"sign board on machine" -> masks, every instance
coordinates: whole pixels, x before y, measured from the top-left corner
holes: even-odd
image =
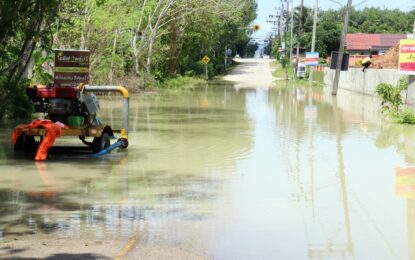
[[[89,65],[90,51],[70,50],[55,50],[55,59],[54,78],[54,82],[55,86],[66,87],[76,87],[81,83],[88,84],[89,80]]]

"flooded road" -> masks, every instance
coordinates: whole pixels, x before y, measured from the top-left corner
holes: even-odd
[[[16,258],[63,256],[100,258],[114,257],[127,246],[126,259],[135,259],[150,254],[191,259],[202,257],[217,259],[415,259],[415,127],[382,123],[377,114],[378,100],[346,92],[339,92],[337,101],[322,89],[309,90],[292,86],[277,86],[271,89],[235,89],[232,85],[213,84],[196,90],[168,91],[133,96],[130,101],[130,145],[127,152],[116,152],[101,158],[92,158],[82,154],[53,154],[46,162],[36,163],[28,156],[13,153],[10,138],[12,125],[1,125],[0,143],[0,258]],[[101,120],[117,127],[121,127],[121,100],[101,100]]]

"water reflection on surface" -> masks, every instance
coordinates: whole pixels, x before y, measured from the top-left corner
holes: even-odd
[[[13,153],[9,138],[10,127],[4,125],[0,137],[0,237],[4,242],[15,238],[58,237],[125,240],[138,232],[141,244],[170,245],[219,259],[329,259],[346,258],[369,259],[415,259],[414,244],[415,191],[411,168],[414,162],[415,128],[411,126],[393,125],[382,122],[377,114],[378,100],[348,92],[340,92],[336,100],[324,89],[306,89],[278,86],[271,90],[234,90],[232,86],[212,85],[200,89],[183,91],[170,91],[132,96],[130,112],[130,146],[127,152],[116,152],[102,158],[91,158],[83,154],[55,154],[45,163],[35,163],[27,156]],[[101,100],[101,119],[117,127],[121,126],[121,104],[116,100]]]

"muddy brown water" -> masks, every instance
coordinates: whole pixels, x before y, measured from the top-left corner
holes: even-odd
[[[116,240],[127,241],[133,236],[138,236],[138,244],[170,246],[215,259],[305,259],[310,258],[333,259],[347,258],[366,259],[415,259],[415,127],[383,123],[377,113],[378,103],[376,99],[346,92],[340,92],[336,101],[324,89],[306,89],[293,86],[277,86],[272,89],[235,89],[232,85],[213,84],[207,87],[183,91],[167,91],[132,96],[130,111],[130,145],[127,151],[121,151],[99,158],[94,158],[84,154],[53,153],[46,162],[36,163],[27,155],[14,153],[9,139],[13,123],[3,124],[0,139],[0,245],[15,240],[47,239],[52,240],[62,238],[98,241]],[[121,100],[101,100],[101,120],[117,127],[121,127]],[[65,143],[79,141],[64,139],[57,144]]]

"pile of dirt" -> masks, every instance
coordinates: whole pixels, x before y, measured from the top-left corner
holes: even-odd
[[[399,65],[399,45],[396,45],[387,51],[384,55],[374,58],[373,61],[371,68],[382,69],[397,69]]]

